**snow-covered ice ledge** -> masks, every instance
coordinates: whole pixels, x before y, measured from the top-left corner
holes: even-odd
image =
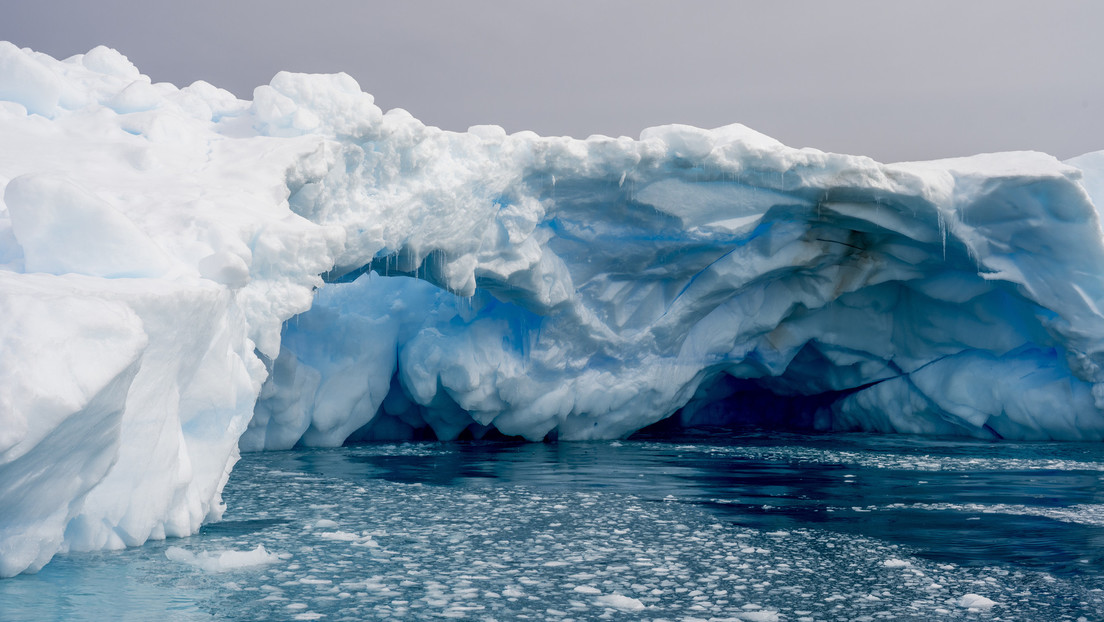
[[[640,138],[545,138],[484,125],[459,134],[425,126],[400,109],[384,114],[349,76],[279,74],[246,102],[201,81],[184,88],[149,81],[124,56],[103,47],[62,61],[0,42],[0,567],[0,576],[38,569],[59,551],[113,548],[191,532],[221,512],[220,493],[239,450],[342,444],[346,439],[501,434],[575,439],[618,438],[673,414],[688,424],[735,416],[780,417],[814,427],[1039,439],[1100,439],[1104,433],[1104,245],[1093,199],[1104,205],[1104,151],[1063,163],[1040,153],[1010,153],[925,163],[881,164],[867,158],[790,148],[738,124],[709,131],[676,125],[645,130]],[[762,408],[771,395],[788,399],[785,409]]]

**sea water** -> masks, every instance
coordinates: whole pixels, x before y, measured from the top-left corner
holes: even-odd
[[[751,433],[587,443],[426,442],[245,454],[223,493],[228,507],[223,521],[205,526],[198,535],[116,552],[61,555],[39,573],[0,581],[0,620],[304,620],[435,619],[498,620],[960,620],[1104,620],[1104,444],[982,442],[880,435]]]

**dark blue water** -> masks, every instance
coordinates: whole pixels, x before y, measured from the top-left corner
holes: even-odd
[[[995,443],[866,435],[751,434],[603,443],[435,443],[389,444],[245,455],[223,494],[229,507],[223,522],[206,526],[199,535],[120,552],[61,556],[36,575],[0,581],[0,620],[268,620],[459,619],[874,620],[881,619],[1104,620],[1104,446],[1099,444]]]

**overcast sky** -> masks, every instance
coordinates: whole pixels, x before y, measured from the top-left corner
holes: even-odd
[[[486,122],[545,134],[637,136],[643,127],[671,122],[713,127],[738,121],[792,145],[869,155],[884,161],[941,157],[1010,149],[1037,149],[1065,158],[1104,147],[1104,2],[983,0],[753,2],[610,0],[539,2],[506,1],[194,0],[171,2],[123,0],[0,0],[0,38],[61,58],[104,44],[122,51],[150,78],[183,86],[201,78],[247,99],[278,70],[350,73],[384,110],[401,106],[428,124],[458,130]]]

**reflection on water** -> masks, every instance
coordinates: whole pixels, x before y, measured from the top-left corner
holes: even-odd
[[[808,448],[823,447],[827,456],[856,451],[871,452],[875,466],[809,461],[807,451],[794,454],[805,459],[789,462],[755,457],[754,447],[778,447],[778,439],[753,435],[716,446],[661,443],[463,443],[428,456],[365,453],[360,455],[302,454],[294,457],[304,471],[330,475],[341,469],[343,476],[448,486],[526,485],[562,489],[616,490],[655,500],[669,497],[705,506],[727,520],[762,530],[813,528],[860,534],[915,547],[919,556],[971,565],[1014,563],[1058,573],[1104,575],[1104,506],[1104,472],[1044,468],[1054,460],[1052,444],[1000,444],[889,438],[860,435],[788,438]],[[963,461],[978,470],[942,470],[919,473],[900,468],[901,458],[921,448],[926,459],[939,457],[949,469],[961,469]],[[1104,452],[1096,446],[1058,446],[1062,454],[1084,458],[1104,457]],[[986,458],[1020,458],[1022,470],[991,470]],[[1078,508],[1080,516],[1049,517],[1041,508]],[[889,467],[876,466],[880,452],[884,461]]]
[[[336,619],[460,617],[470,619],[586,619],[631,613],[651,619],[851,620],[864,616],[927,619],[943,616],[1013,620],[1104,619],[1104,447],[1098,444],[998,443],[870,435],[749,434],[605,443],[533,443],[477,442],[389,444],[245,455],[224,492],[229,507],[224,522],[205,526],[198,536],[122,552],[62,557],[39,574],[0,582],[0,619],[103,619],[105,610],[115,619]],[[254,549],[258,544],[281,556],[279,562],[213,575],[165,558],[169,545],[197,552]],[[972,593],[997,604],[969,608]]]
[[[204,604],[216,597],[215,591],[191,577],[179,577],[170,587],[162,581],[164,573],[161,563],[149,564],[149,559],[163,558],[164,543],[154,543],[147,549],[56,557],[43,571],[34,575],[22,575],[9,579],[0,579],[0,620],[16,622],[48,621],[65,622],[78,620],[96,621],[147,622],[151,620],[178,622],[202,622],[216,619],[204,610]]]

